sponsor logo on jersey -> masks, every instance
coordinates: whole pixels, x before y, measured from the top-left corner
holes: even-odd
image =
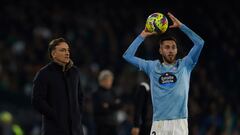
[[[167,72],[162,74],[161,75],[159,78],[159,83],[162,85],[174,84],[177,80],[176,76],[172,73],[171,72]]]

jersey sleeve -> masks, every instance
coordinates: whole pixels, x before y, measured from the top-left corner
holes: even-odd
[[[181,31],[182,31],[188,36],[193,43],[194,44],[187,56],[184,57],[185,64],[187,65],[188,69],[193,69],[195,65],[196,65],[202,49],[204,44],[204,40],[194,32],[185,25],[183,25],[180,27]]]
[[[144,38],[139,35],[131,44],[128,49],[127,49],[123,55],[123,57],[126,61],[130,63],[139,69],[139,70],[144,71],[147,73],[149,72],[149,65],[150,61],[149,60],[145,60],[141,58],[135,56],[136,52],[138,48],[144,40]]]

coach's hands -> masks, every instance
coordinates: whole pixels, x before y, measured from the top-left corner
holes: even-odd
[[[168,27],[170,28],[179,28],[182,24],[180,21],[169,12],[167,14],[172,21],[173,24]]]

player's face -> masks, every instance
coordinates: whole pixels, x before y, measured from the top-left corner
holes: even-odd
[[[177,46],[175,41],[173,40],[165,40],[165,42],[164,40],[160,46],[159,51],[163,58],[164,62],[168,63],[166,64],[171,64],[175,62],[177,53]]]
[[[56,46],[54,50],[53,49],[52,54],[53,60],[61,64],[66,65],[68,62],[69,64],[70,58],[70,52],[69,45],[67,43],[63,42],[60,43],[60,44]]]

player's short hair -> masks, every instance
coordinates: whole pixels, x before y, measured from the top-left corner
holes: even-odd
[[[114,78],[114,77],[113,73],[109,70],[102,70],[99,75],[98,77],[98,81],[101,82],[101,81],[106,79],[106,78],[110,77]]]
[[[48,48],[48,55],[51,60],[52,58],[51,52],[52,54],[52,52],[55,48],[57,46],[61,43],[63,42],[67,43],[67,42],[64,38],[60,37],[61,38],[57,38],[50,41]]]
[[[177,45],[177,39],[173,36],[163,36],[165,37],[161,37],[159,40],[160,45],[162,45],[163,42],[167,40],[172,40],[176,42]]]

